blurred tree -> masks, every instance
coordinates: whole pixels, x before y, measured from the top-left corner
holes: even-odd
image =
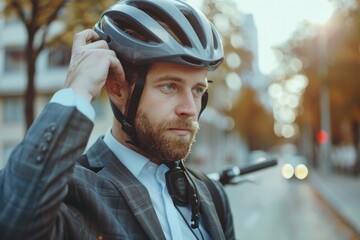
[[[233,80],[235,85],[237,84],[242,85],[240,76],[245,72],[250,72],[252,67],[251,66],[252,56],[251,52],[244,48],[244,32],[242,28],[243,14],[235,7],[236,3],[234,0],[223,0],[219,1],[215,0],[204,0],[201,9],[204,13],[214,24],[221,36],[222,42],[224,49],[224,61],[216,71],[210,74],[209,79],[214,79],[213,87],[210,88],[210,92],[220,88],[225,91],[221,93],[214,93],[214,95],[221,95],[223,99],[211,99],[210,105],[212,105],[222,111],[227,108],[229,102],[233,102],[238,94],[238,90],[231,89],[226,82],[226,79],[230,73],[236,76]]]
[[[274,121],[271,113],[265,110],[264,106],[258,101],[258,94],[256,90],[242,83],[241,76],[253,71],[254,66],[252,66],[253,55],[244,45],[244,39],[247,37],[242,25],[244,20],[244,15],[236,8],[237,3],[232,0],[204,0],[202,10],[218,29],[221,35],[224,48],[225,57],[225,61],[213,74],[209,76],[210,79],[215,78],[216,80],[210,87],[210,92],[212,95],[210,105],[225,113],[230,115],[235,121],[235,129],[243,138],[247,142],[250,149],[267,149],[274,145],[276,140],[278,140],[274,134],[273,129]],[[242,87],[237,89],[232,89],[229,85],[229,77],[235,74],[239,77],[231,80],[238,81]],[[237,57],[241,60],[237,63]]]
[[[56,41],[63,42],[70,46],[71,46],[73,40],[73,36],[78,32],[84,29],[92,28],[96,22],[99,18],[103,11],[111,5],[119,0],[90,0],[84,1],[68,0],[65,6],[64,13],[59,16],[59,20],[65,24],[67,29],[57,36],[54,40]]]
[[[5,0],[5,8],[4,13],[6,17],[14,16],[19,18],[25,27],[27,35],[27,42],[25,48],[25,55],[27,66],[27,85],[24,97],[25,105],[26,127],[29,128],[34,119],[34,101],[36,94],[35,83],[36,61],[42,50],[49,46],[49,44],[57,42],[61,40],[68,42],[72,40],[74,32],[92,26],[98,18],[101,12],[113,1],[107,0],[98,1],[92,0],[87,1],[63,0],[32,0],[28,1],[20,0]],[[51,27],[55,22],[61,24],[61,30],[54,35],[49,34]]]
[[[245,48],[244,43],[244,32],[242,26],[244,15],[237,9],[235,0],[203,0],[202,10],[207,17],[213,22],[219,32],[221,36],[224,49],[225,57],[225,64],[220,65],[220,72],[236,72],[240,74],[245,71],[251,71],[252,67],[251,65],[252,57],[252,53]],[[231,62],[227,61],[228,54],[236,54],[240,59],[239,64],[231,65]]]
[[[259,102],[257,92],[250,87],[246,86],[241,89],[240,95],[233,109],[229,112],[230,116],[234,119],[236,123],[235,127],[240,133],[243,138],[248,144],[250,150],[262,149],[267,150],[274,146],[280,139],[275,136],[273,129],[274,123],[274,119],[271,112],[266,111],[262,104]]]
[[[300,73],[305,75],[311,80],[303,97],[302,115],[299,116],[298,121],[301,125],[311,125],[314,133],[320,129],[320,114],[319,94],[321,86],[328,88],[330,99],[331,127],[332,141],[336,144],[341,143],[341,131],[340,127],[343,123],[360,122],[359,116],[360,106],[360,82],[358,78],[360,71],[360,11],[359,4],[350,6],[343,6],[344,1],[338,1],[338,9],[329,21],[322,26],[315,25],[307,23],[302,25],[288,42],[279,47],[282,57],[282,67],[286,73],[283,77],[283,82],[292,75]],[[297,71],[288,66],[291,59],[300,59],[302,63],[302,68]],[[321,68],[325,67],[325,75],[321,75]],[[327,57],[322,60],[322,56]]]

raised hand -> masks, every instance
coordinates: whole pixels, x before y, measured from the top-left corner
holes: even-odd
[[[87,29],[75,35],[73,43],[72,54],[65,87],[72,88],[75,94],[83,96],[86,99],[90,101],[94,98],[99,95],[107,79],[110,78],[120,83],[125,83],[125,77],[124,72],[120,62],[116,56],[115,52],[109,49],[107,42],[103,40],[99,40],[99,35],[94,31],[90,29]]]

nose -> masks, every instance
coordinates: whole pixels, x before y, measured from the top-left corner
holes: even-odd
[[[196,115],[198,112],[197,103],[197,99],[195,99],[191,91],[189,92],[185,92],[179,97],[179,101],[175,110],[177,115],[183,118],[186,118],[196,116]]]

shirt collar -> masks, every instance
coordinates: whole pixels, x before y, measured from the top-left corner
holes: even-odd
[[[108,129],[103,139],[105,143],[109,148],[122,163],[131,171],[134,176],[138,177],[140,173],[143,168],[149,161],[149,159],[140,154],[125,146],[121,143],[115,139],[111,132],[111,129]]]

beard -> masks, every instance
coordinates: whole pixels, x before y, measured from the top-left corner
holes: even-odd
[[[176,120],[165,120],[157,122],[150,119],[143,111],[139,110],[136,116],[135,125],[139,143],[143,146],[145,151],[163,163],[167,163],[187,158],[190,153],[192,145],[195,141],[196,135],[199,128],[199,125],[197,121],[185,120],[180,119]],[[190,135],[182,136],[166,134],[170,128],[183,128],[190,129]]]

